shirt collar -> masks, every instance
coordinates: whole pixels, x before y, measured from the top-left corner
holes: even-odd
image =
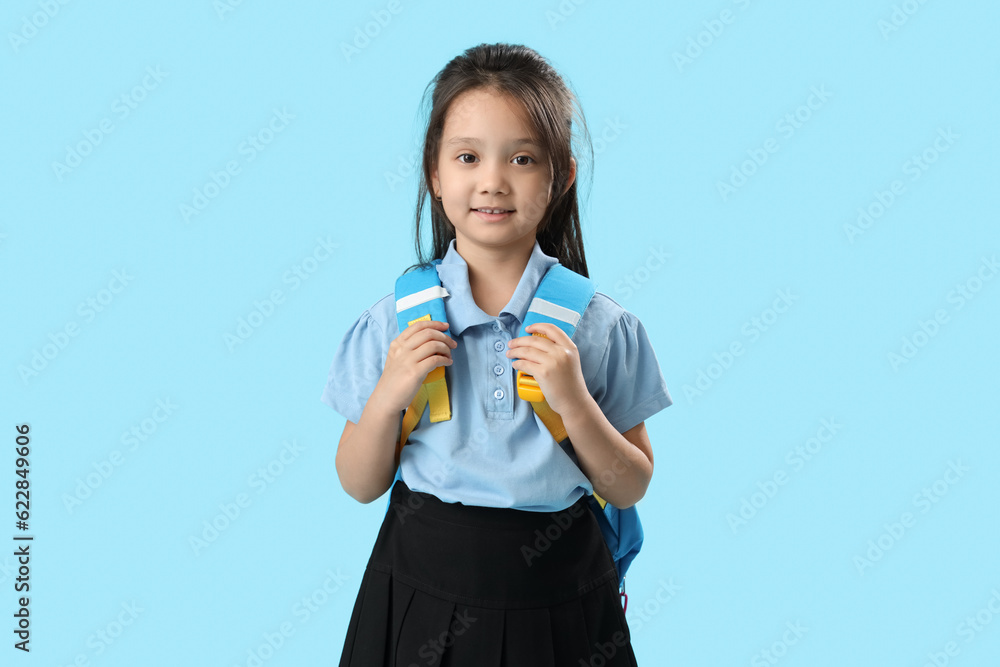
[[[468,327],[492,322],[496,319],[487,314],[477,306],[471,293],[468,274],[468,265],[455,248],[455,240],[452,239],[445,255],[437,269],[442,284],[450,295],[445,301],[449,324],[449,333],[458,336]],[[536,240],[527,264],[515,290],[506,306],[501,310],[501,314],[506,313],[516,318],[518,327],[524,320],[531,300],[543,276],[551,266],[558,263],[557,259],[545,254]]]

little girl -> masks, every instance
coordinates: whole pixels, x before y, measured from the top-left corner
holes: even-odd
[[[340,662],[341,667],[448,665],[454,667],[636,665],[620,597],[615,564],[586,498],[594,492],[615,507],[628,508],[644,496],[653,471],[653,454],[643,421],[672,403],[645,329],[637,318],[600,291],[592,297],[571,338],[557,326],[541,321],[517,336],[534,293],[546,271],[556,263],[587,276],[578,210],[575,160],[570,149],[575,98],[548,62],[533,50],[520,45],[482,44],[453,59],[435,76],[416,214],[416,247],[423,267],[436,259],[448,321],[414,321],[400,333],[392,294],[378,301],[352,324],[336,352],[322,400],[347,418],[335,460],[343,490],[362,503],[372,502],[391,489],[389,505],[358,591]],[[426,411],[398,453],[402,416],[430,372],[444,366],[452,417],[432,422]],[[534,377],[549,406],[562,418],[571,447],[557,443],[529,404],[515,393],[518,370]],[[420,242],[421,210],[429,193],[434,256],[425,257]]]

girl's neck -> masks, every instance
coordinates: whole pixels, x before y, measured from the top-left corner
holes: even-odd
[[[466,262],[471,292],[476,305],[489,316],[496,317],[507,304],[514,293],[530,257],[534,243],[525,252],[495,251],[478,247],[456,249]]]

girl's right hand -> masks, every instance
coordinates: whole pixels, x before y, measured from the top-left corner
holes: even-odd
[[[413,323],[397,336],[390,345],[382,374],[373,393],[378,393],[380,402],[390,409],[401,412],[407,408],[415,397],[428,373],[438,367],[452,365],[451,350],[458,346],[452,338],[443,332],[450,326],[445,322],[426,320]]]

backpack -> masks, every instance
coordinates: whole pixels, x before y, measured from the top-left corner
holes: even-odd
[[[519,336],[528,335],[524,329],[533,323],[548,322],[560,327],[571,338],[582,315],[597,290],[594,283],[587,278],[559,264],[554,264],[545,273],[529,305]],[[432,320],[447,322],[444,299],[450,295],[440,282],[436,267],[442,261],[436,258],[431,264],[400,276],[395,285],[397,321],[400,332],[415,321]],[[624,581],[627,569],[640,550],[643,540],[643,531],[635,505],[623,510],[613,506],[596,494],[588,494],[588,505],[596,518],[615,565],[621,596],[627,609]],[[396,448],[395,459],[397,466],[394,482],[402,478],[398,464],[402,448],[427,407],[431,422],[448,421],[451,417],[444,367],[438,367],[429,373],[403,417],[401,436]],[[519,370],[517,376],[518,397],[529,402],[557,443],[576,461],[561,418],[547,405],[535,379]]]

